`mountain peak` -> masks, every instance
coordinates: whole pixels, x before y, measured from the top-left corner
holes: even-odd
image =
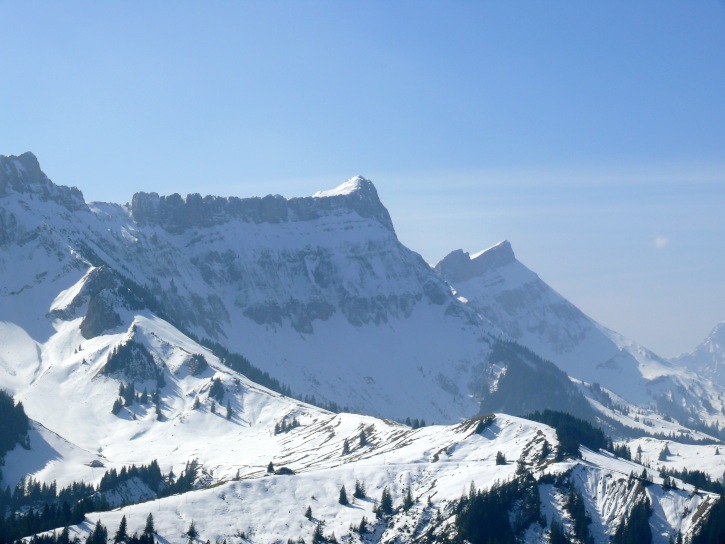
[[[716,326],[713,330],[710,335],[711,338],[721,338],[725,339],[725,320],[717,325]]]
[[[496,269],[516,261],[510,241],[505,240],[495,245],[472,255],[459,249],[450,253],[436,265],[435,269],[448,280],[454,282],[460,282],[481,275],[487,271]]]
[[[12,192],[35,195],[44,201],[54,201],[72,211],[86,209],[86,205],[81,191],[76,188],[56,185],[42,172],[37,158],[32,152],[25,152],[18,156],[12,155],[0,155],[0,198]]]
[[[338,196],[345,196],[360,191],[372,191],[377,195],[374,185],[371,181],[359,175],[357,175],[333,189],[316,192],[312,197],[319,198]]]
[[[37,157],[33,153],[28,151],[19,155],[0,155],[0,175],[4,179],[10,176],[15,177],[36,177],[43,176]]]

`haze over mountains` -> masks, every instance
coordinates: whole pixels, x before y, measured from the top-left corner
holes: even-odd
[[[7,455],[3,484],[15,485],[24,475],[65,485],[79,479],[98,483],[104,469],[158,461],[162,471],[180,473],[192,458],[198,462],[191,499],[159,498],[160,491],[137,483],[115,491],[117,504],[158,498],[159,528],[172,543],[192,518],[198,520],[204,540],[230,538],[263,542],[311,536],[315,527],[302,513],[310,500],[336,534],[359,540],[369,538],[349,529],[364,514],[374,519],[373,502],[360,502],[354,513],[337,502],[337,489],[363,477],[377,497],[388,486],[398,501],[411,489],[418,505],[377,523],[369,539],[386,541],[435,540],[453,528],[454,503],[472,480],[485,487],[516,476],[515,459],[538,476],[567,474],[567,481],[587,497],[595,542],[606,541],[646,497],[655,510],[650,522],[660,542],[678,531],[692,535],[716,497],[679,490],[643,487],[625,477],[643,466],[590,450],[583,460],[554,458],[557,436],[550,427],[515,417],[548,408],[572,413],[623,437],[641,436],[643,451],[660,451],[668,438],[700,448],[657,460],[659,465],[681,470],[698,454],[708,475],[717,479],[723,474],[715,449],[725,425],[720,331],[692,354],[670,362],[592,321],[518,261],[508,241],[473,256],[455,250],[433,269],[397,239],[393,221],[370,181],[358,176],[333,189],[302,198],[230,198],[136,193],[129,205],[85,202],[80,191],[50,182],[31,153],[0,159],[0,387],[14,395],[34,423],[30,435],[31,455],[19,446]],[[568,524],[559,489],[538,487],[544,526],[525,525],[518,538],[534,542],[546,537],[552,518]],[[296,475],[267,475],[267,462],[288,467]],[[484,429],[468,419],[498,411]],[[283,515],[265,513],[268,501],[286,505]],[[216,521],[222,503],[225,515],[245,525]],[[495,465],[496,452],[504,451],[510,465]],[[151,508],[143,503],[123,511],[138,514]],[[119,514],[103,514],[106,523],[118,523]],[[357,412],[335,414],[314,405]],[[142,397],[122,398],[130,387]],[[80,535],[92,530],[89,524],[74,529]],[[206,500],[217,506],[202,514]],[[619,483],[602,487],[602,477]],[[415,430],[401,422],[416,419]]]

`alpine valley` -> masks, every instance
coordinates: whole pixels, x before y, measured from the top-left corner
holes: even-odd
[[[302,198],[135,194],[128,205],[85,201],[80,190],[54,184],[42,172],[35,155],[0,156],[0,390],[0,455],[2,467],[0,543],[24,539],[40,543],[159,543],[487,542],[721,542],[723,537],[723,473],[725,469],[725,382],[722,325],[694,352],[669,361],[591,320],[517,260],[508,241],[476,254],[454,251],[434,267],[398,241],[392,220],[371,181],[358,176],[333,189]]]

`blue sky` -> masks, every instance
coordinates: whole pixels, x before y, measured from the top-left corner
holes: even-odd
[[[27,2],[1,1],[0,154],[34,151],[51,180],[80,188],[88,199],[125,202],[138,190],[247,196],[258,194],[308,195],[360,173],[373,180],[391,213],[400,239],[433,263],[455,248],[474,252],[509,238],[519,259],[595,319],[668,357],[693,348],[725,314],[725,1],[492,2]]]

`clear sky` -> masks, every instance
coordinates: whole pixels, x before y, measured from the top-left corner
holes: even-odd
[[[57,183],[78,186],[89,200],[127,202],[137,190],[246,196],[276,193],[291,196],[310,195],[360,173],[373,180],[394,221],[400,239],[433,264],[457,247],[473,253],[508,238],[520,260],[592,317],[667,357],[692,349],[725,315],[725,1],[480,1],[98,2],[4,1],[0,5],[0,155],[34,151],[46,173]]]

